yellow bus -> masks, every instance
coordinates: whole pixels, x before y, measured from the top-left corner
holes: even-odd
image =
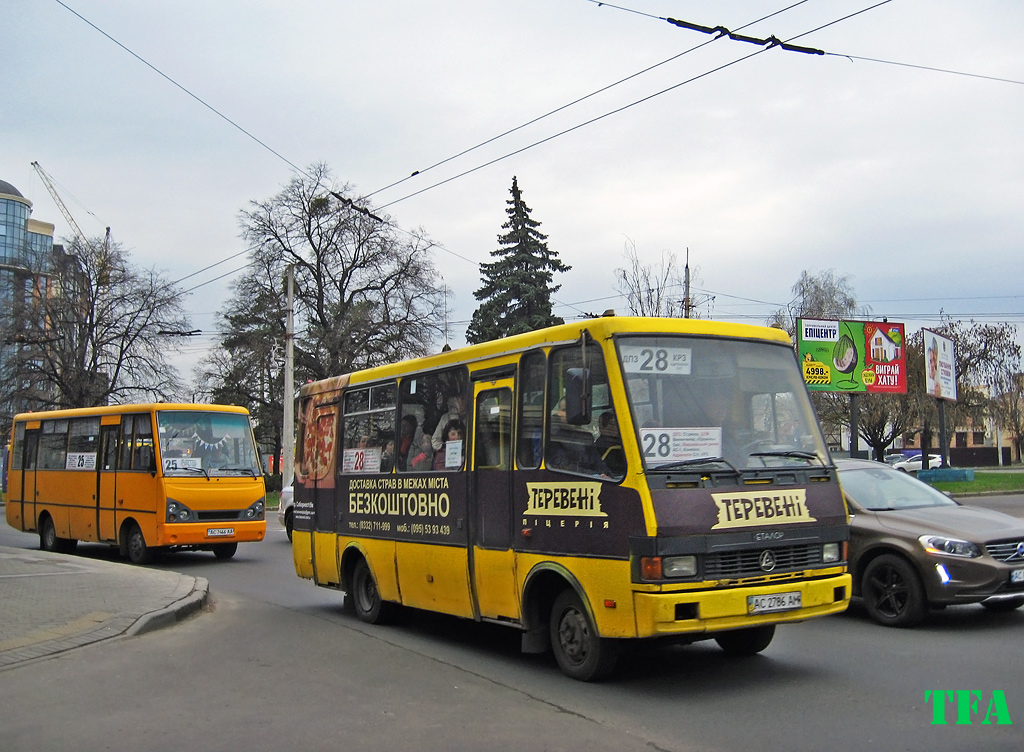
[[[598,679],[612,670],[625,640],[654,639],[687,643],[714,638],[725,651],[749,655],[768,647],[777,624],[842,612],[849,604],[851,580],[847,570],[848,513],[789,338],[781,329],[694,320],[606,316],[311,383],[300,389],[295,474],[293,557],[297,575],[345,592],[359,619],[373,624],[388,620],[400,604],[521,629],[523,652],[552,651],[563,673],[580,680]]]
[[[220,560],[233,557],[239,542],[263,540],[266,529],[265,510],[266,492],[248,412],[239,406],[155,403],[24,413],[15,416],[8,460],[6,522],[21,531],[38,531],[42,550],[70,553],[80,541],[110,543],[137,565],[149,562],[157,549],[210,549]]]

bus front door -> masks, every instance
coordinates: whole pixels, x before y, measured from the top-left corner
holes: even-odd
[[[116,494],[116,473],[118,457],[118,440],[120,423],[101,424],[99,455],[97,463],[96,527],[98,539],[102,541],[117,541]],[[114,417],[119,421],[119,415]]]
[[[512,409],[513,379],[476,384],[472,455],[473,463],[469,513],[471,524],[470,568],[476,605],[481,618],[511,620],[520,619],[520,611],[515,582],[515,558],[512,549],[512,453],[513,430]]]
[[[37,491],[36,482],[36,472],[38,448],[40,429],[25,430],[23,450],[23,459],[20,490],[21,498],[22,529],[28,531],[37,529],[38,521],[36,506]]]

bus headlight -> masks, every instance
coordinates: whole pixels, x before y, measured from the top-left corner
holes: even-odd
[[[264,500],[260,499],[245,510],[245,518],[249,520],[263,520],[265,511],[264,506]]]
[[[841,547],[839,543],[834,542],[824,544],[822,549],[823,563],[837,563],[841,561]]]
[[[166,518],[167,522],[189,522],[197,520],[195,514],[186,506],[180,502],[169,499],[167,499]]]
[[[663,574],[665,578],[680,577],[691,577],[696,575],[697,571],[697,565],[696,556],[690,555],[685,556],[665,557],[662,564]]]

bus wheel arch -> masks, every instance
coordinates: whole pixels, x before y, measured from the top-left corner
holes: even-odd
[[[617,663],[621,647],[621,641],[601,637],[592,613],[586,602],[575,589],[566,588],[556,598],[551,609],[549,625],[552,651],[561,671],[571,678],[583,681],[595,681],[604,678],[613,671]]]
[[[594,617],[584,589],[573,574],[562,565],[551,562],[545,562],[534,567],[527,576],[522,593],[522,626],[524,631],[522,653],[545,653],[551,648],[549,626],[550,616],[556,600],[561,593],[567,589],[575,592],[593,621]]]
[[[350,574],[345,578],[349,583],[346,587],[346,602],[350,601],[358,618],[365,623],[378,625],[392,622],[397,614],[398,604],[383,600],[375,578],[365,556],[352,556]]]
[[[149,563],[153,557],[153,550],[146,542],[140,526],[134,519],[128,518],[122,524],[119,537],[121,554],[126,557],[134,564],[140,565]]]

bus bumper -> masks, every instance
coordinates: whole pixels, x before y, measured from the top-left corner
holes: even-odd
[[[634,600],[638,637],[654,637],[689,633],[714,632],[760,625],[803,620],[845,611],[850,601],[852,579],[848,573],[819,579],[751,587],[659,593],[634,593]],[[795,609],[755,614],[750,613],[750,597],[783,594],[800,593],[801,606]]]
[[[209,523],[186,523],[164,526],[158,533],[158,539],[152,546],[209,546],[221,543],[263,541],[266,531],[266,520],[244,522],[236,521]]]

